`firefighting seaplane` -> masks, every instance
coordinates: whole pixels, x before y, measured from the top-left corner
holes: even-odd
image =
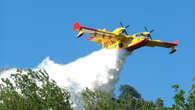
[[[84,33],[89,34],[90,34],[90,37],[87,37],[87,40],[97,42],[98,46],[100,44],[102,44],[102,48],[111,49],[119,49],[124,48],[128,51],[130,51],[130,52],[134,50],[145,46],[154,47],[158,47],[171,48],[170,54],[174,53],[176,50],[175,46],[179,45],[177,40],[174,42],[165,42],[158,40],[152,40],[151,33],[155,30],[147,31],[149,30],[145,27],[144,27],[146,32],[137,33],[129,36],[126,30],[129,26],[123,26],[122,22],[121,24],[120,22],[121,26],[122,27],[116,28],[113,32],[109,32],[105,29],[101,30],[102,29],[95,29],[87,27],[82,26],[77,22],[74,24],[73,31],[77,31],[79,32],[77,36],[79,39]]]

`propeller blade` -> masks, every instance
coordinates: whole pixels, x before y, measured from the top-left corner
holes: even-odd
[[[121,21],[120,23],[121,27],[124,27]]]
[[[127,25],[126,27],[125,25],[125,29],[126,29],[131,25]]]
[[[145,31],[148,32],[149,32],[146,26],[144,26]]]
[[[154,30],[153,28],[151,31],[148,31],[147,27],[145,25],[144,27],[145,31],[148,32],[149,32],[149,36],[148,36],[152,41],[152,38],[150,34],[155,31]]]
[[[125,29],[124,33],[127,35],[128,35],[127,31]]]
[[[150,33],[154,32],[154,30],[153,28],[150,32]]]
[[[149,38],[152,40],[151,34],[150,36],[149,34]]]
[[[125,28],[124,32],[127,36],[128,34],[126,29],[131,25],[128,25],[124,27],[125,26],[121,23],[123,22],[120,22],[121,27]]]

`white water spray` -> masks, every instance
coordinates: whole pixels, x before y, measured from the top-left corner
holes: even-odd
[[[95,88],[98,88],[102,90],[111,94],[113,94],[114,88],[115,85],[119,78],[120,69],[121,70],[126,58],[130,53],[125,50],[109,50],[103,49],[98,51],[97,51],[87,56],[65,65],[56,64],[55,62],[50,60],[49,57],[48,57],[42,61],[42,62],[35,70],[43,69],[46,70],[49,75],[50,78],[56,81],[59,86],[67,88],[70,92],[71,96],[71,100],[74,104],[73,103],[74,110],[83,110],[83,107],[81,93],[83,89],[88,88],[92,90]]]

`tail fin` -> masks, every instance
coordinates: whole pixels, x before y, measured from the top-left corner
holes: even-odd
[[[73,31],[77,30],[75,31],[77,31],[81,29],[81,27],[79,23],[77,22],[74,24]]]

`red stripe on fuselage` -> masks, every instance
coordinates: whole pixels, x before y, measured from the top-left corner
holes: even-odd
[[[131,52],[132,51],[136,49],[140,48],[144,46],[148,43],[148,39],[145,39],[141,41],[136,43],[137,44],[135,44],[131,46],[126,48],[126,50]]]

